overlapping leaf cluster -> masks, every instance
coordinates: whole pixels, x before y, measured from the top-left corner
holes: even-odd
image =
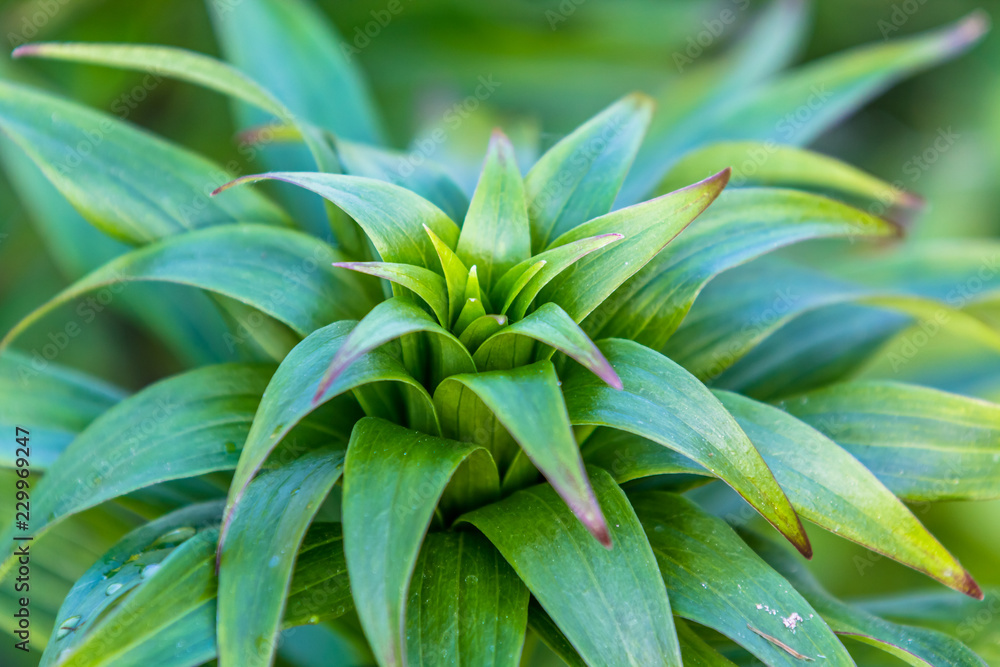
[[[54,186],[89,223],[135,248],[112,258],[24,319],[3,341],[4,347],[46,313],[89,292],[125,281],[190,285],[209,295],[253,360],[197,367],[128,397],[79,373],[45,368],[6,347],[0,360],[4,423],[30,424],[46,474],[33,492],[34,538],[72,528],[83,512],[170,488],[182,506],[127,535],[87,571],[58,609],[43,665],[270,665],[283,627],[319,623],[362,636],[381,665],[518,665],[527,636],[538,638],[573,665],[728,664],[749,653],[769,665],[854,664],[839,636],[865,641],[915,665],[981,665],[973,650],[940,631],[897,625],[831,597],[770,539],[746,530],[759,514],[807,557],[812,551],[802,518],[981,599],[980,587],[902,502],[1000,498],[1000,405],[913,385],[843,380],[879,345],[913,322],[946,315],[954,332],[994,352],[1000,348],[998,279],[957,303],[948,290],[977,272],[992,248],[957,247],[946,256],[905,252],[886,265],[885,280],[866,282],[842,262],[824,272],[784,260],[746,262],[801,240],[839,238],[862,244],[897,238],[917,199],[838,162],[797,147],[896,78],[962,50],[982,33],[981,19],[904,42],[865,48],[778,76],[800,21],[798,3],[776,3],[739,46],[698,76],[677,80],[657,100],[635,93],[610,106],[554,145],[522,176],[509,140],[495,132],[471,200],[434,164],[404,176],[397,154],[380,146],[374,105],[323,23],[298,1],[246,0],[217,27],[235,67],[197,54],[155,46],[30,44],[17,53],[165,73],[230,95],[247,123],[274,122],[291,145],[264,154],[278,170],[233,180],[203,158],[119,121],[31,88],[0,82],[0,130],[34,161],[38,188]],[[820,84],[829,98],[788,137],[773,120],[805,103]],[[203,502],[186,479],[232,470],[227,499]],[[292,184],[325,199],[326,209],[282,185],[283,207],[243,184],[264,179]],[[729,525],[693,502],[684,489],[703,487],[735,508]],[[729,169],[763,147],[769,158],[728,189]],[[259,58],[269,45],[285,59],[280,75]],[[777,308],[776,291],[789,284],[801,295]]]

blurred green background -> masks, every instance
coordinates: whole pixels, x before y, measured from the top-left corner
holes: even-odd
[[[737,17],[707,48],[705,58],[725,47],[765,3],[748,0],[510,0],[501,3],[452,0],[316,0],[346,41],[373,89],[392,144],[403,149],[442,126],[447,139],[433,150],[475,175],[491,127],[502,124],[515,139],[525,160],[624,93],[637,89],[653,92],[678,74],[677,54],[684,54],[692,38],[727,9]],[[970,53],[898,85],[816,142],[812,148],[841,158],[924,196],[929,204],[910,234],[921,239],[1000,236],[1000,31],[995,30]],[[226,100],[194,86],[166,80],[150,82],[141,74],[95,67],[36,61],[16,62],[0,55],[0,74],[52,89],[100,109],[126,114],[128,119],[224,163],[240,157]],[[167,44],[219,55],[208,15],[201,0],[0,0],[0,37],[6,47],[34,40],[79,40]],[[93,248],[50,248],[36,231],[45,216],[21,206],[9,173],[0,177],[0,329],[4,330],[79,274]],[[951,22],[978,8],[999,17],[1000,3],[963,0],[823,0],[811,3],[812,27],[798,60],[804,62],[862,44],[904,36]],[[134,389],[185,366],[128,316],[128,308],[116,301],[79,335],[58,360]],[[929,579],[815,529],[813,570],[837,594],[850,597],[904,589],[937,590]],[[917,508],[918,515],[984,585],[1000,585],[1000,503]],[[484,103],[469,104],[485,79],[495,89]],[[46,342],[27,335],[20,348],[29,351]],[[932,149],[942,132],[953,138],[945,150]],[[240,0],[209,0],[237,8]]]

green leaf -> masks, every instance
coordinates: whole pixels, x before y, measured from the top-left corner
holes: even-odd
[[[468,197],[440,165],[426,158],[419,167],[413,166],[409,160],[411,153],[390,150],[336,138],[332,138],[333,145],[346,174],[378,179],[403,187],[414,192],[439,207],[452,220],[464,220],[469,207]]]
[[[95,377],[54,364],[40,355],[32,357],[8,349],[0,357],[0,428],[12,434],[18,426],[30,431],[31,469],[41,471],[49,468],[70,442],[94,420],[125,397],[125,392]],[[0,467],[15,468],[16,448],[7,447],[0,454]]]
[[[725,522],[706,513],[684,497],[662,492],[640,492],[629,497],[651,545],[677,615],[719,631],[771,666],[800,666],[804,662],[821,660],[826,664],[853,666],[854,662],[831,630],[804,598],[792,589],[785,580],[749,548]]]
[[[500,130],[494,130],[482,172],[463,224],[456,251],[465,264],[477,266],[487,289],[505,272],[531,255],[531,242],[523,181],[509,140]]]
[[[505,315],[485,315],[478,318],[469,324],[462,333],[460,340],[465,347],[470,351],[474,353],[482,343],[504,327],[507,323],[507,319]]]
[[[895,494],[906,501],[983,500],[1000,498],[1000,471],[995,464],[1000,452],[1000,406],[985,401],[918,386],[882,381],[864,381],[839,384],[782,402],[781,407],[834,440],[857,458]]]
[[[41,665],[91,665],[114,664],[129,649],[139,644],[152,633],[170,623],[173,615],[183,615],[214,595],[204,580],[213,574],[212,559],[222,502],[213,502],[187,507],[142,526],[125,536],[87,570],[73,586],[59,611],[56,630],[42,657]],[[132,601],[138,596],[144,601],[160,599],[161,604],[152,606],[137,614]],[[114,636],[115,631],[125,632],[120,636]],[[204,567],[196,568],[200,559]]]
[[[344,450],[324,449],[306,454],[294,462],[257,478],[248,486],[243,500],[233,517],[226,542],[218,557],[218,630],[219,664],[239,666],[271,665],[296,557],[308,527],[323,501],[341,475]]]
[[[6,82],[0,82],[0,129],[33,159],[46,176],[89,222],[111,236],[133,244],[143,244],[187,230],[236,222],[252,222],[287,225],[287,217],[270,202],[254,192],[242,192],[226,201],[210,199],[210,190],[230,180],[231,176],[220,167],[197,155],[128,125],[115,118],[58,98]]]
[[[455,332],[460,335],[475,321],[487,315],[486,310],[481,299],[473,297],[467,297],[453,328]]]
[[[462,412],[466,406],[460,401],[464,387],[483,402],[565,501],[587,529],[605,546],[611,546],[607,523],[588,480],[570,424],[559,388],[559,380],[550,361],[541,361],[534,364],[509,370],[457,375],[447,378],[437,389],[434,398],[445,433],[463,434],[463,422],[471,416]],[[449,410],[448,406],[455,406],[462,410]]]
[[[449,326],[456,320],[465,302],[465,293],[470,271],[458,257],[451,246],[447,244],[425,224],[423,227],[435,250],[446,281],[449,301]]]
[[[360,71],[353,63],[351,47],[340,39],[324,15],[313,4],[300,0],[242,0],[238,6],[209,2],[216,33],[228,60],[263,84],[297,116],[319,127],[324,127],[349,140],[377,143],[382,135],[375,106]],[[256,117],[243,112],[244,126],[259,124]]]
[[[861,463],[838,445],[809,426],[778,409],[729,392],[714,392],[758,449],[800,515],[822,527],[878,553],[885,555],[926,574],[955,589],[975,597],[982,597],[981,591],[971,576],[926,529],[912,513]]]
[[[711,107],[699,109],[698,116],[675,128],[668,142],[659,141],[652,130],[651,148],[638,156],[635,176],[624,188],[625,202],[635,201],[655,185],[677,157],[690,150],[713,142],[726,141],[779,141],[786,144],[805,145],[871,99],[904,78],[962,53],[981,38],[988,28],[988,21],[984,13],[977,12],[951,26],[914,37],[860,47],[806,64],[780,76],[744,89],[722,103],[714,102]]]
[[[957,640],[941,632],[891,623],[860,608],[840,601],[825,591],[809,571],[778,546],[754,534],[749,543],[763,558],[795,587],[839,636],[853,639],[877,647],[915,667],[934,667],[941,665],[960,667],[983,667],[985,663],[967,647]]]
[[[706,283],[721,272],[771,251],[804,240],[835,237],[860,238],[879,238],[897,235],[897,229],[888,222],[841,203],[814,194],[780,189],[745,189],[725,192],[695,224],[670,245],[670,252],[661,253],[615,293],[583,323],[584,330],[594,337],[625,337],[657,349],[663,346],[680,324]]]
[[[711,116],[716,108],[726,104],[736,95],[758,84],[790,64],[799,55],[810,28],[810,6],[800,0],[775,0],[762,9],[738,39],[718,57],[694,60],[677,51],[672,58],[680,75],[669,79],[656,94],[657,109],[645,139],[628,174],[617,202],[620,207],[646,199],[667,170],[683,152],[690,149],[690,138],[704,133],[704,124],[711,124]]]
[[[585,256],[619,240],[624,238],[623,234],[611,233],[568,243],[541,253],[509,270],[493,290],[494,301],[504,303],[504,312],[510,311],[513,318],[518,319],[524,316],[534,299],[545,286],[573,264]]]
[[[193,286],[226,296],[253,307],[287,325],[302,337],[333,320],[361,317],[370,306],[360,284],[351,276],[332,267],[342,256],[325,243],[303,233],[257,225],[229,225],[184,234],[149,245],[121,256],[79,280],[19,322],[0,343],[1,348],[32,324],[56,308],[100,287],[120,292],[123,283],[135,281],[168,282]]]
[[[704,385],[670,360],[656,352],[631,341],[609,340],[598,343],[599,347],[621,378],[625,390],[619,391],[611,388],[588,372],[572,366],[564,376],[563,391],[571,422],[575,425],[593,425],[608,426],[647,438],[676,451],[699,463],[734,489],[807,556],[812,555],[809,540],[796,513],[761,456],[736,422]]]
[[[558,350],[575,360],[615,389],[622,389],[621,380],[596,346],[570,317],[558,306],[548,302],[522,320],[500,330],[485,342],[473,356],[478,368],[485,369],[502,368],[503,366],[491,359],[494,354],[502,354],[507,351],[508,345],[497,344],[505,342],[507,335],[518,335],[533,339],[551,347],[551,352]]]
[[[413,291],[430,306],[441,325],[447,327],[449,323],[448,314],[448,294],[445,279],[432,271],[418,266],[380,262],[335,262],[334,266],[382,278]]]
[[[442,361],[442,367],[438,374],[443,378],[454,373],[475,371],[475,364],[465,348],[451,333],[434,322],[432,318],[418,306],[399,297],[394,297],[379,304],[364,317],[351,332],[336,351],[322,380],[315,392],[314,401],[326,394],[330,386],[358,360],[370,351],[388,342],[412,333],[425,332],[439,336],[449,343],[450,351]]]
[[[264,180],[276,180],[290,183],[314,192],[342,209],[362,227],[383,260],[432,268],[439,262],[431,240],[422,231],[422,227],[427,226],[447,244],[454,244],[459,234],[458,226],[437,207],[418,195],[398,186],[368,178],[325,173],[311,173],[273,172],[242,177],[223,186],[212,194],[217,194],[234,186]]]
[[[524,180],[531,226],[531,246],[536,253],[548,246],[549,242],[585,222],[609,212],[645,133],[653,111],[653,100],[639,93],[634,93],[621,99],[586,122],[551,148],[535,163]]]
[[[631,207],[613,212],[580,225],[557,238],[550,247],[557,247],[599,234],[622,233],[626,238],[610,247],[590,254],[576,262],[572,272],[562,274],[541,292],[540,299],[560,305],[575,321],[580,322],[624,283],[651,260],[678,234],[715,200],[728,181],[729,171],[725,170],[714,176],[683,189]],[[548,273],[550,269],[548,264],[534,280]]]
[[[452,476],[463,462],[471,457],[488,457],[488,452],[477,445],[446,440],[412,431],[382,420],[367,417],[356,424],[348,449],[344,468],[343,517],[346,556],[353,594],[365,633],[380,665],[404,665],[407,649],[405,643],[407,593],[421,545],[439,499]],[[494,469],[492,484],[494,493],[498,493],[499,481]]]
[[[668,192],[728,166],[734,169],[730,184],[739,187],[749,184],[769,186],[780,186],[829,191],[875,203],[867,209],[875,215],[886,217],[899,216],[905,218],[923,206],[923,199],[835,158],[793,146],[767,142],[721,142],[708,145],[687,155],[675,165],[657,189],[658,192]]]
[[[681,665],[680,651],[674,629],[670,604],[649,545],[625,495],[604,471],[591,467],[590,474],[597,495],[607,514],[609,531],[616,547],[608,551],[595,542],[548,484],[518,491],[501,501],[468,513],[461,518],[477,527],[497,547],[587,664],[608,667],[642,665]]]
[[[588,667],[559,628],[551,618],[541,607],[536,599],[532,598],[529,604],[528,624],[532,631],[569,667]]]
[[[243,442],[273,367],[229,364],[200,368],[156,383],[112,407],[80,434],[50,468],[31,493],[32,509],[31,534],[36,540],[65,518],[106,501],[157,483],[233,468],[239,456],[239,444]],[[20,533],[11,526],[5,537],[6,542]],[[9,556],[2,565],[4,571],[13,564]]]
[[[400,362],[385,352],[375,350],[361,357],[332,384],[317,403],[312,399],[332,356],[349,335],[355,322],[337,322],[316,331],[296,346],[282,362],[268,384],[250,429],[231,484],[226,512],[228,518],[242,497],[247,485],[263,464],[268,456],[297,423],[316,409],[320,403],[324,403],[344,393],[371,383],[386,382],[402,383],[413,388],[415,401],[422,397],[432,412],[433,408],[430,397],[420,384],[407,373]],[[341,415],[341,421],[347,420],[347,415]]]
[[[733,663],[717,652],[695,632],[691,628],[684,620],[674,619],[683,658],[686,664],[697,665],[704,667],[735,667]]]
[[[409,666],[438,665],[443,659],[450,665],[474,667],[517,667],[521,657],[528,612],[529,591],[494,547],[478,533],[432,533],[426,536],[413,574],[407,611],[406,642]]]

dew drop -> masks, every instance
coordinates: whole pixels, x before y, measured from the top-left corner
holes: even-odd
[[[270,568],[276,567],[280,562],[280,558],[276,555],[271,557],[268,564]]]
[[[106,589],[105,593],[107,596],[111,596],[118,592],[123,586],[122,584],[118,583],[114,583],[109,585]]]
[[[163,548],[175,546],[191,538],[197,531],[192,527],[181,527],[170,531],[160,536],[151,544],[151,548]]]
[[[154,563],[144,567],[140,572],[140,578],[146,579],[156,573],[160,569],[161,565],[158,563]]]
[[[80,624],[81,616],[75,614],[74,616],[67,618],[59,627],[57,631],[56,638],[57,640],[65,637],[78,628]]]

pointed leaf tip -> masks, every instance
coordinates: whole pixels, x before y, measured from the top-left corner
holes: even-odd
[[[956,50],[960,50],[975,43],[985,35],[991,28],[991,20],[989,14],[981,9],[977,9],[957,22],[952,33],[952,44]]]
[[[31,57],[38,54],[41,50],[41,44],[37,43],[32,43],[19,46],[11,52],[11,58]]]

